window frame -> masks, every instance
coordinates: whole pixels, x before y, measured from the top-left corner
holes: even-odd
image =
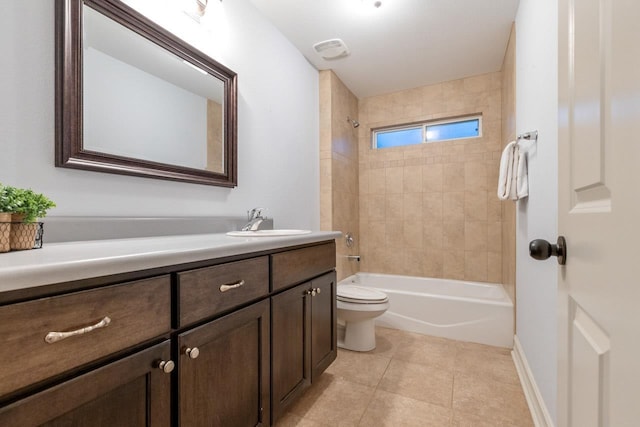
[[[407,147],[439,142],[443,142],[464,139],[470,139],[481,138],[483,135],[482,114],[472,114],[474,115],[463,116],[418,122],[374,128],[371,131],[371,148],[376,150],[381,149]],[[457,138],[452,138],[433,140],[427,140],[427,131],[428,127],[437,125],[466,122],[478,119],[478,136],[469,136]],[[422,139],[420,143],[416,144],[410,144],[391,147],[385,147],[379,148],[377,145],[377,135],[384,132],[400,130],[418,129],[419,127],[422,132]]]

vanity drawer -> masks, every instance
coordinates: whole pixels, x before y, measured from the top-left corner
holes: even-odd
[[[179,313],[178,311],[179,328],[261,297],[267,295],[269,291],[269,265],[267,256],[261,257],[178,273]]]
[[[336,264],[335,243],[334,241],[325,244],[278,253],[272,255],[272,292],[307,280],[334,269]]]
[[[108,355],[157,337],[170,331],[170,306],[171,298],[170,279],[168,275],[123,284],[9,305],[0,307],[0,335],[2,342],[0,349],[0,359],[2,363],[0,370],[0,396],[52,377]],[[85,332],[65,337],[51,333],[80,331],[85,327]],[[86,328],[98,324],[94,329]]]

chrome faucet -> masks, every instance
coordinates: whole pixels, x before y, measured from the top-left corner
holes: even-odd
[[[240,230],[245,231],[256,231],[259,227],[262,222],[268,218],[262,215],[264,208],[257,207],[252,209],[247,212],[248,223]]]

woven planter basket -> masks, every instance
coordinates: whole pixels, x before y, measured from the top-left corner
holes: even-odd
[[[10,241],[11,219],[11,213],[0,213],[0,253],[7,252],[10,250]]]
[[[10,250],[28,250],[34,248],[38,231],[39,225],[38,223],[23,223],[24,215],[20,214],[12,214],[12,222],[10,232]]]

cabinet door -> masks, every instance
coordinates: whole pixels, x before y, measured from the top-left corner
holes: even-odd
[[[314,279],[311,283],[311,287],[313,291],[311,299],[311,326],[312,382],[337,358],[337,330],[336,307],[336,274],[333,272]]]
[[[311,344],[310,323],[310,297],[308,293],[310,289],[310,283],[306,282],[271,298],[272,330],[272,413],[273,421],[279,418],[286,409],[311,383],[311,359],[310,348]]]
[[[184,333],[178,336],[179,363],[178,372],[179,391],[178,389],[179,425],[191,427],[206,426],[244,427],[268,425],[270,396],[269,383],[270,350],[269,345],[269,301],[265,300]]]
[[[42,426],[53,427],[72,426],[113,427],[170,426],[170,399],[171,376],[158,367],[161,361],[170,361],[170,345],[168,340],[162,343],[124,358],[22,399],[0,409],[0,426]]]

